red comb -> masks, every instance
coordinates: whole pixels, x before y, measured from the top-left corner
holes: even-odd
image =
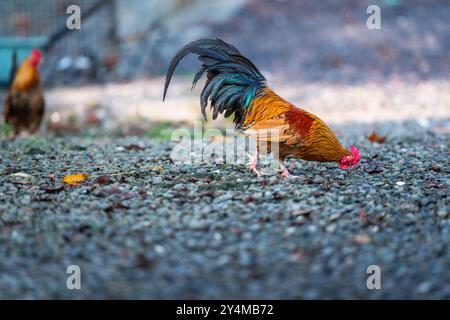
[[[362,158],[357,148],[351,145],[350,150],[351,155],[345,156],[339,161],[340,168],[344,170],[348,168],[350,168],[356,165],[361,159]]]
[[[31,51],[31,56],[38,58],[41,58],[42,56],[42,54],[40,50],[33,48]]]
[[[30,62],[32,66],[37,67],[40,63],[42,56],[42,54],[40,50],[36,49],[33,48],[31,51],[30,58]]]
[[[352,163],[353,165],[357,163],[361,160],[362,156],[361,156],[359,151],[356,147],[352,146],[350,147],[350,151],[352,155],[353,159]]]

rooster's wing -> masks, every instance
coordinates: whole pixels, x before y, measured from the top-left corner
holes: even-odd
[[[291,147],[306,147],[309,143],[309,131],[315,120],[313,116],[301,109],[293,108],[277,118],[262,121],[255,124],[249,129],[243,132],[249,137],[260,141],[275,142]]]

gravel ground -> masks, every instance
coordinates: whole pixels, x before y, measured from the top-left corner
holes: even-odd
[[[242,165],[209,163],[201,164],[173,164],[170,157],[172,143],[142,138],[36,138],[14,141],[1,141],[0,176],[0,298],[369,298],[450,298],[450,221],[448,197],[449,172],[448,123],[440,121],[423,128],[414,122],[382,124],[380,130],[391,132],[384,144],[371,144],[364,136],[366,126],[355,125],[337,129],[347,146],[350,142],[359,147],[363,156],[362,164],[347,177],[333,164],[298,162],[297,179],[287,180],[274,175],[257,178]],[[72,264],[80,265],[82,272],[82,290],[69,291],[66,287],[66,267]],[[380,266],[382,274],[382,290],[366,289],[366,268],[373,264]],[[92,174],[83,185],[69,186],[60,182],[64,175],[78,172]],[[13,175],[19,171],[30,176]]]

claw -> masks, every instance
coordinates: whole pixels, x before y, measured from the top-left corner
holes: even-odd
[[[286,168],[281,174],[284,178],[291,179],[296,179],[300,177],[294,175],[291,175],[287,169]]]
[[[285,178],[297,178],[299,177],[290,174],[289,171],[284,164],[282,160],[278,160],[279,162],[280,167],[282,170],[282,171],[281,175]]]
[[[255,154],[251,159],[250,164],[250,170],[254,172],[259,178],[261,175],[259,171],[258,171],[256,167],[257,167],[257,163],[259,158],[259,154],[258,149]]]
[[[259,177],[261,176],[260,172],[257,170],[256,165],[255,163],[253,166],[253,163],[250,167],[251,171],[252,171]]]
[[[284,169],[281,174],[282,176],[286,178],[290,178],[291,176],[291,175],[288,170],[289,169]]]

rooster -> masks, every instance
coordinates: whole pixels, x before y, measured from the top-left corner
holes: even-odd
[[[4,112],[5,122],[13,126],[14,130],[14,137],[18,136],[24,128],[31,134],[35,133],[38,129],[41,123],[44,113],[44,99],[40,82],[40,77],[38,69],[42,56],[41,52],[37,49],[33,49],[30,55],[20,66],[16,72],[12,72],[11,77],[12,81],[4,103]]]
[[[309,161],[330,162],[337,162],[342,170],[355,166],[362,158],[356,147],[351,146],[349,150],[342,146],[332,131],[323,121],[313,114],[296,106],[280,97],[268,87],[266,80],[254,64],[240,53],[235,47],[219,39],[202,39],[190,43],[185,46],[173,57],[167,72],[163,96],[164,100],[174,71],[180,61],[189,54],[196,54],[202,63],[199,71],[194,76],[192,87],[206,74],[207,80],[200,96],[201,113],[206,118],[206,109],[209,100],[213,121],[222,113],[227,118],[234,114],[234,123],[237,130],[257,140],[257,151],[250,163],[250,169],[260,176],[257,166],[259,155],[262,148],[266,151],[272,152],[279,163],[284,177],[292,177],[284,164],[285,158],[289,156]],[[274,146],[277,152],[274,154]]]

